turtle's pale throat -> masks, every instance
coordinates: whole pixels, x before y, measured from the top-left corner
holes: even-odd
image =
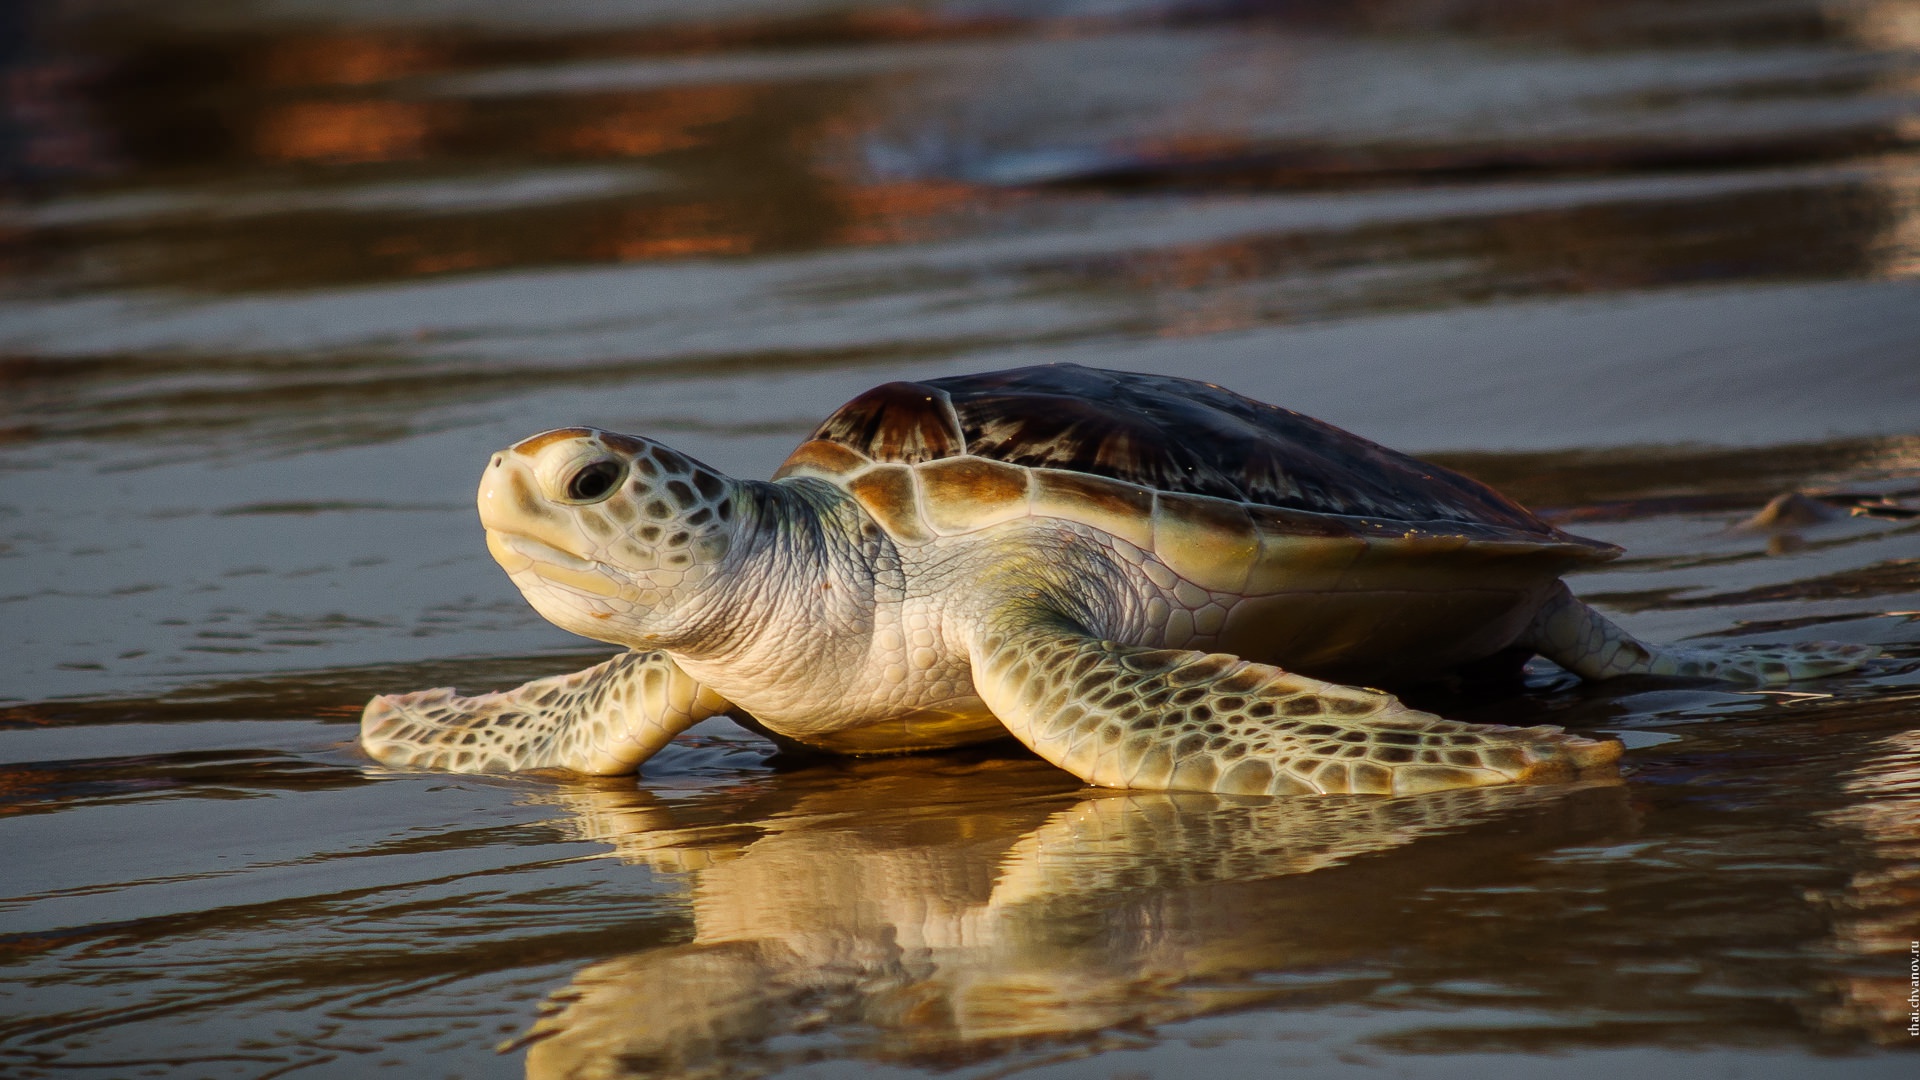
[[[577,572],[590,572],[598,569],[598,564],[531,537],[497,530],[488,530],[489,546],[497,549],[502,546],[537,565],[544,565]]]

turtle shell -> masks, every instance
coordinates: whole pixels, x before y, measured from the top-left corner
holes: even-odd
[[[1427,590],[1484,583],[1495,565],[1501,578],[1550,581],[1568,567],[1615,558],[1619,548],[1560,532],[1514,502],[1469,477],[1383,447],[1313,418],[1194,380],[1060,364],[884,385],[862,394],[825,420],[775,475],[823,477],[845,486],[898,541],[913,544],[970,532],[1026,516],[1064,518],[1096,527],[1147,552],[1202,589],[1244,596],[1353,587],[1360,572],[1377,592],[1403,576]],[[1367,573],[1363,563],[1400,572]]]

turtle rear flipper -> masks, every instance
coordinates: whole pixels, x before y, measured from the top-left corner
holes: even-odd
[[[1100,640],[1054,619],[1041,618],[983,633],[973,656],[975,690],[1014,735],[1044,758],[1094,784],[1111,787],[1209,791],[1233,794],[1406,793],[1506,783],[1570,779],[1588,770],[1609,768],[1620,756],[1621,744],[1571,736],[1554,727],[1514,728],[1460,723],[1409,708],[1388,693],[1316,680],[1223,654],[1131,646]]]
[[[1716,679],[1765,685],[1834,675],[1857,669],[1881,653],[1873,646],[1833,642],[1802,642],[1778,645],[1672,645],[1643,642],[1577,598],[1562,584],[1535,617],[1523,641],[1540,654],[1585,679],[1598,680],[1627,675],[1645,675]]]
[[[533,681],[511,691],[465,697],[448,688],[374,697],[362,711],[361,744],[372,757],[386,765],[474,773],[556,768],[603,776],[631,773],[681,731],[726,709],[728,702],[681,671],[664,653],[630,652],[583,671]]]

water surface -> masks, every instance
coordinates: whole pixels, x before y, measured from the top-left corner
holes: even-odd
[[[1907,961],[1920,909],[1920,10],[1908,2],[1429,4],[699,2],[116,3],[0,7],[7,94],[0,249],[0,1073],[23,1076],[522,1076],[1476,1076],[1549,1067],[1574,1075],[1896,1076],[1912,1071]],[[1643,636],[1876,642],[1887,656],[1859,675],[1768,690],[1646,683],[1583,686],[1541,662],[1518,696],[1426,689],[1418,703],[1467,719],[1616,733],[1631,747],[1620,782],[1397,799],[1270,801],[1095,791],[1009,747],[897,761],[792,761],[723,719],[703,724],[630,779],[468,778],[385,771],[354,749],[354,719],[369,694],[451,683],[473,691],[594,664],[608,651],[542,623],[486,556],[469,500],[490,451],[536,430],[579,422],[656,435],[729,472],[762,477],[830,409],[875,382],[1060,360],[1203,377],[1466,470],[1629,556],[1571,584]],[[1806,496],[1784,522],[1754,517],[1782,492]]]

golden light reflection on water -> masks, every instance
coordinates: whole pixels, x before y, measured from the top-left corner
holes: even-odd
[[[678,203],[620,213],[604,241],[614,258],[627,261],[748,253],[754,249],[756,238],[751,232],[741,229],[725,207],[707,203]]]
[[[721,84],[709,86],[694,86],[615,98],[592,110],[592,114],[551,134],[549,144],[555,151],[591,158],[644,156],[697,147],[713,138],[709,127],[738,117],[755,104],[758,96],[749,87]]]
[[[300,102],[274,108],[262,116],[257,144],[262,157],[291,161],[320,161],[340,164],[386,162],[425,157],[431,126],[429,107],[423,103],[369,100],[332,102]]]
[[[1920,276],[1920,161],[1905,159],[1891,165],[1881,182],[1890,211],[1889,220],[1872,246],[1877,258],[1879,276],[1894,278]],[[1920,139],[1920,113],[1909,121],[1914,136]],[[1914,92],[1920,96],[1920,81],[1916,81]]]
[[[101,61],[52,60],[16,75],[17,91],[46,84],[27,149],[70,171],[103,167],[110,149],[127,188],[217,172],[269,182],[287,164],[326,169],[335,184],[429,180],[514,158],[567,164],[669,159],[683,188],[655,195],[435,215],[427,222],[383,210],[256,214],[245,228],[174,221],[140,234],[119,225],[31,229],[25,239],[40,278],[219,289],[308,286],[517,267],[706,258],[936,241],[960,233],[1020,233],[1032,204],[1082,214],[1145,177],[1185,193],[1247,193],[1339,184],[1390,188],[1487,178],[1622,176],[1645,170],[1709,171],[1850,159],[1913,143],[1913,115],[1889,112],[1912,65],[1838,52],[1839,91],[1791,67],[1778,86],[1732,67],[1689,92],[1661,88],[1664,75],[1623,73],[1569,116],[1601,125],[1591,137],[1519,130],[1496,140],[1444,107],[1418,122],[1435,95],[1403,101],[1411,121],[1362,111],[1343,135],[1263,133],[1257,119],[1323,107],[1294,83],[1330,75],[1284,17],[1206,36],[1167,33],[1165,47],[1121,33],[1128,20],[1064,19],[1096,45],[1108,32],[1154,63],[1132,82],[1078,84],[1035,60],[1013,21],[939,10],[887,9],[801,19],[677,25],[652,33],[528,35],[309,28],[184,45],[165,34],[139,47],[106,38]],[[1687,198],[1665,213],[1595,200],[1576,214],[1513,213],[1504,225],[1473,222],[1471,243],[1421,234],[1356,236],[1335,258],[1385,271],[1335,288],[1296,277],[1327,270],[1274,258],[1274,245],[1321,247],[1327,236],[1280,235],[1158,242],[1129,253],[1140,265],[1104,272],[1098,284],[1149,295],[1163,336],[1195,336],[1345,312],[1415,307],[1464,289],[1482,295],[1645,288],[1700,277],[1782,278],[1855,273],[1876,260],[1897,276],[1912,268],[1911,184],[1893,193],[1903,214],[1884,213],[1853,178],[1833,198],[1804,200],[1791,182],[1773,197]],[[1668,111],[1718,94],[1746,109],[1757,88],[1795,102],[1817,120],[1751,137],[1723,132],[1714,112],[1673,121],[1640,99],[1664,94]],[[1909,19],[1890,5],[1845,5],[1809,24],[1853,49],[1896,49]],[[1475,18],[1517,33],[1588,35],[1635,25],[1579,4],[1538,12],[1478,11]],[[821,44],[904,42],[931,49],[959,37],[974,52],[928,52],[924,69],[869,71],[849,48],[844,69],[813,69]],[[476,98],[422,91],[433,78],[496,71],[515,62],[526,87]],[[754,80],[676,76],[669,60],[744,54],[770,66]],[[985,179],[1053,154],[1070,163],[1027,182]],[[1350,18],[1417,27],[1430,15],[1390,5]],[[608,85],[569,82],[567,62],[606,65]],[[1053,110],[1088,110],[1087,123],[1050,130]],[[1116,125],[1113,137],[1074,144],[1095,123]],[[1568,65],[1595,63],[1603,87],[1607,60],[1567,53]],[[1494,69],[1519,61],[1494,49],[1480,59]],[[1444,42],[1429,62],[1458,64]],[[1745,230],[1758,213],[1777,227]],[[619,88],[637,70],[653,82]]]
[[[1857,801],[1824,815],[1829,822],[1856,832],[1866,846],[1873,865],[1854,874],[1846,887],[1828,900],[1836,910],[1833,947],[1843,954],[1879,961],[1882,973],[1864,971],[1836,979],[1841,999],[1819,1016],[1822,1023],[1891,1045],[1906,1042],[1913,1012],[1911,972],[1905,968],[1920,930],[1920,729],[1889,734],[1875,741],[1866,760],[1854,770],[1843,786]]]
[[[1906,0],[1842,0],[1826,6],[1825,14],[1839,24],[1849,36],[1862,43],[1876,48],[1920,51],[1920,8]]]

